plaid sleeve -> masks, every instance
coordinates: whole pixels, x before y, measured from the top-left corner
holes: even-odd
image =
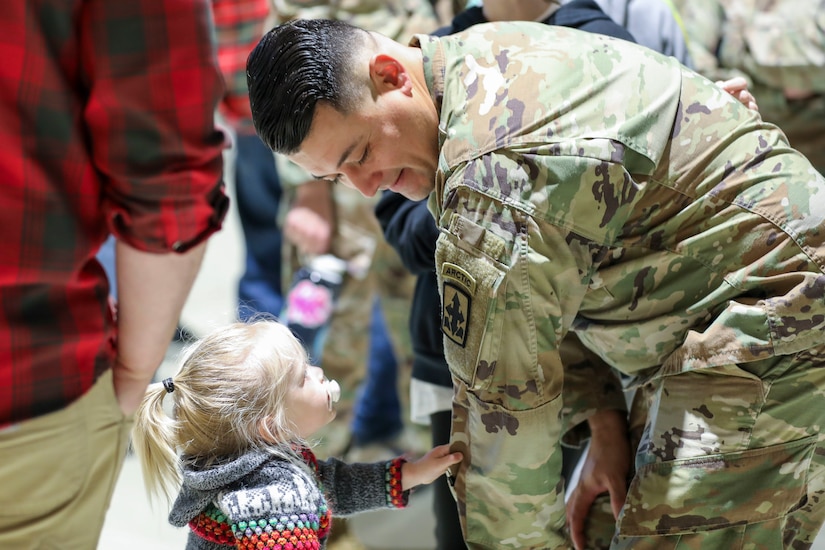
[[[219,110],[226,120],[236,128],[252,131],[252,117],[249,103],[246,76],[246,61],[249,54],[264,33],[269,9],[268,0],[213,0],[212,5],[216,34],[218,62],[227,87],[225,96],[219,106]]]
[[[80,20],[84,38],[80,43],[81,70],[88,83],[88,98],[83,115],[87,127],[94,164],[103,177],[103,205],[111,232],[140,250],[163,252],[183,251],[202,241],[219,228],[228,206],[222,183],[222,153],[225,135],[215,127],[214,112],[224,90],[217,66],[211,34],[210,6],[207,0],[143,0],[132,2],[94,0],[84,4]]]

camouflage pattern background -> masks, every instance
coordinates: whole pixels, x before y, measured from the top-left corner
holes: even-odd
[[[470,548],[567,548],[559,443],[565,432],[574,439],[587,433],[579,421],[599,408],[622,408],[620,389],[611,367],[646,383],[638,452],[636,476],[613,543],[614,547],[668,548],[680,541],[690,547],[779,548],[812,542],[821,521],[825,369],[819,351],[825,339],[825,182],[806,159],[788,146],[783,134],[707,80],[654,51],[605,37],[531,23],[484,25],[442,40],[419,35],[428,85],[441,110],[439,173],[430,205],[441,229],[436,257],[442,295],[446,354],[455,381],[454,448],[466,454],[454,484]],[[589,355],[587,368],[565,368],[564,357]],[[738,533],[740,545],[714,544]],[[712,532],[711,547],[700,541]]]
[[[362,28],[379,32],[397,40],[405,41],[417,33],[430,33],[438,27],[438,20],[429,0],[270,0],[272,16],[270,26],[294,19],[329,19],[346,21]]]
[[[825,173],[825,0],[673,0],[681,15],[689,40],[689,49],[696,70],[714,80],[742,76],[748,79],[750,88],[756,98],[763,119],[778,124],[787,135],[790,143],[808,157],[820,173]]]
[[[360,265],[366,264],[364,277],[346,277],[326,336],[321,363],[327,375],[339,381],[343,391],[337,406],[338,416],[325,435],[321,455],[339,454],[347,442],[348,430],[355,393],[365,374],[368,351],[369,326],[374,297],[380,296],[385,319],[394,345],[399,364],[399,395],[407,402],[412,356],[408,325],[410,304],[415,278],[407,272],[394,250],[386,243],[373,211],[376,199],[367,199],[355,190],[335,185],[334,190],[336,224],[331,253],[348,260],[358,257]],[[336,19],[346,21],[365,29],[376,31],[403,42],[407,41],[416,33],[430,33],[440,25],[429,0],[271,0],[271,25],[294,19]],[[311,175],[282,157],[278,157],[278,170],[287,195],[294,186],[313,179]],[[295,248],[285,241],[284,266],[290,271],[283,276],[283,281],[291,281],[298,262]]]

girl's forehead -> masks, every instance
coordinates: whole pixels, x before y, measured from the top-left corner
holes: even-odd
[[[306,352],[300,343],[296,342],[288,351],[288,354],[284,357],[287,369],[295,376],[303,376],[309,365],[309,359]]]
[[[307,353],[299,341],[282,327],[274,325],[257,344],[257,353],[268,358],[271,365],[275,370],[280,370],[282,374],[291,377],[297,372],[303,373],[308,359]]]

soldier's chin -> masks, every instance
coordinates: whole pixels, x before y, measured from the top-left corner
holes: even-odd
[[[411,169],[406,168],[401,171],[397,180],[394,185],[390,187],[390,191],[398,193],[413,201],[417,201],[422,200],[428,197],[431,189],[427,187],[426,182],[422,179],[421,174]]]

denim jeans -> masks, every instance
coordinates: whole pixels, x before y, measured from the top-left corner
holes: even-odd
[[[97,259],[104,268],[110,284],[110,295],[115,299],[117,299],[117,290],[115,264],[115,245],[116,241],[114,236],[110,235],[100,248],[97,254]]]
[[[282,232],[276,221],[282,194],[280,182],[272,153],[255,134],[238,134],[236,138],[235,185],[237,206],[246,247],[245,270],[238,283],[238,318],[243,321],[261,312],[280,317],[284,303],[281,281]]]
[[[398,364],[378,298],[373,305],[370,327],[370,342],[366,376],[359,390],[354,407],[354,415],[351,427],[354,445],[364,445],[389,439],[399,435],[403,428],[403,422],[398,387]]]

